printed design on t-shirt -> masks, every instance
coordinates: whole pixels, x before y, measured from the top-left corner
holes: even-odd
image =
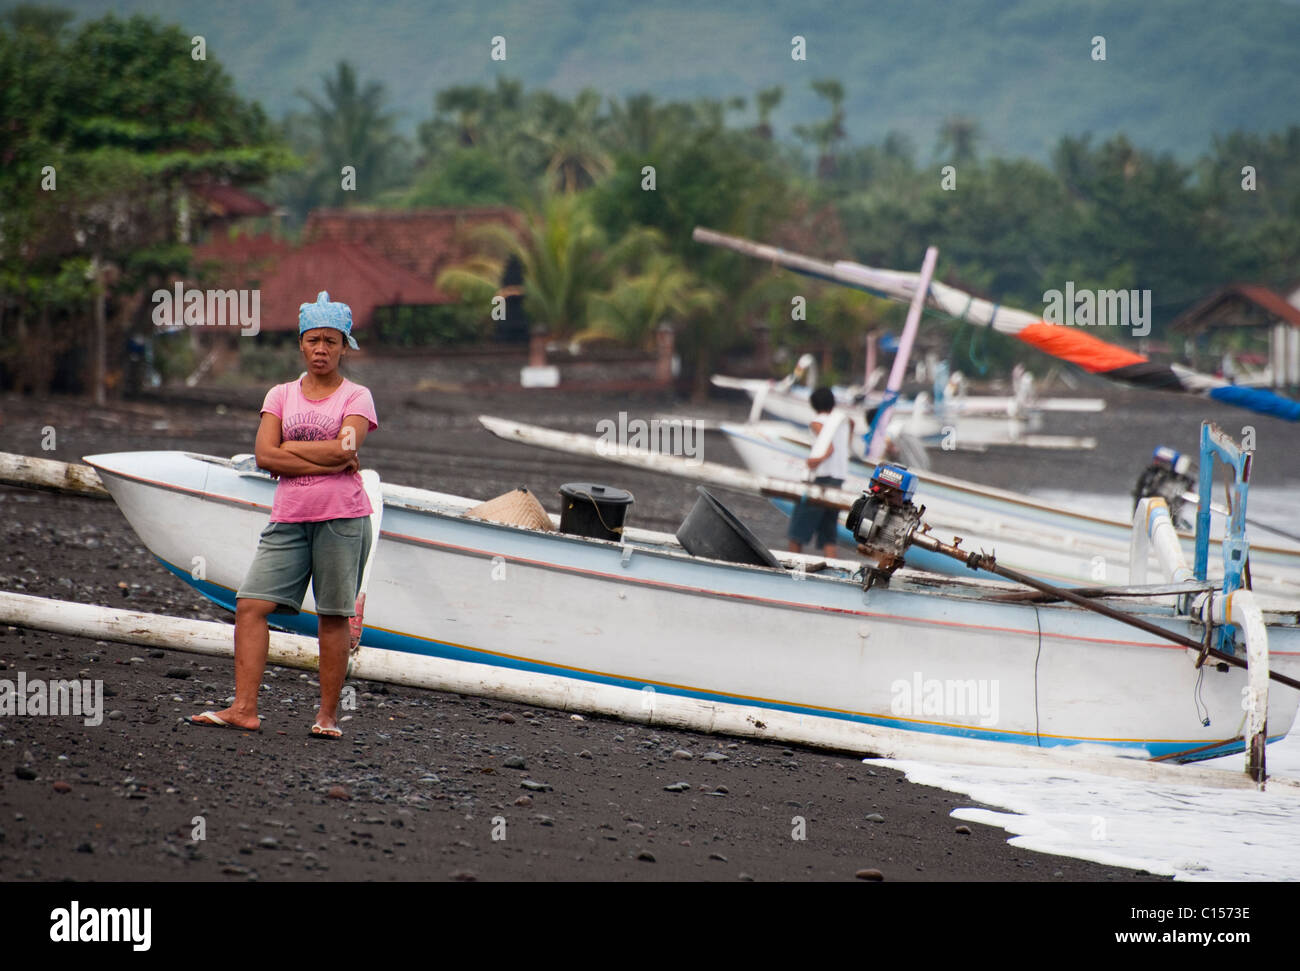
[[[339,429],[328,415],[313,411],[291,415],[282,420],[282,439],[288,441],[323,441],[337,438]],[[283,481],[294,486],[308,485],[326,477],[321,475],[305,475],[296,477],[290,477]]]

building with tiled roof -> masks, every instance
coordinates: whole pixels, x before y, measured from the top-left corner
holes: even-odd
[[[1300,387],[1300,306],[1264,285],[1236,283],[1219,288],[1177,317],[1170,325],[1170,333],[1185,337],[1191,354],[1220,355],[1225,376],[1248,384],[1263,384],[1279,388]],[[1300,297],[1300,288],[1293,291]]]
[[[317,209],[309,214],[302,235],[304,242],[335,241],[361,245],[420,276],[433,281],[448,267],[463,262],[476,251],[471,230],[480,225],[498,223],[517,228],[522,227],[522,217],[517,210],[502,206],[472,207],[393,211],[370,211],[346,209]]]
[[[198,280],[186,286],[219,289],[258,289],[261,332],[296,331],[300,303],[313,301],[320,290],[327,290],[334,300],[350,304],[358,336],[371,326],[380,308],[450,304],[455,298],[438,289],[434,284],[360,245],[330,241],[315,242],[296,248],[264,236],[213,241],[194,248],[194,263],[203,270]]]

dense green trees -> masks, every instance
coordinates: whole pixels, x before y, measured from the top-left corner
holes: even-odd
[[[70,31],[63,15],[21,6],[7,13],[0,27],[0,227],[0,299],[9,327],[0,336],[0,354],[7,369],[36,391],[48,390],[59,353],[74,347],[91,363],[91,384],[102,401],[106,379],[104,363],[109,342],[117,343],[140,304],[140,294],[188,264],[178,225],[186,218],[182,200],[187,187],[212,178],[247,184],[261,181],[290,162],[260,108],[237,97],[232,81],[215,60],[204,59],[189,34],[146,18],[103,17]]]
[[[857,95],[846,79],[819,78],[797,93],[778,85],[724,100],[661,101],[646,93],[610,99],[591,89],[566,97],[507,79],[438,89],[412,143],[399,135],[386,89],[345,62],[300,92],[304,108],[272,126],[257,107],[234,96],[232,82],[214,60],[194,60],[188,32],[147,20],[104,18],[71,31],[60,14],[19,6],[0,24],[0,203],[0,286],[8,325],[0,334],[0,354],[53,343],[51,317],[86,324],[95,295],[133,292],[185,263],[175,230],[179,193],[189,180],[215,176],[268,187],[265,194],[300,217],[321,204],[409,207],[509,204],[526,213],[524,230],[482,232],[483,255],[445,278],[476,302],[498,291],[505,259],[520,261],[529,313],[559,336],[605,334],[642,346],[662,322],[674,325],[686,365],[702,383],[720,352],[750,344],[760,324],[791,350],[825,350],[841,375],[856,361],[864,328],[897,325],[898,309],[692,242],[691,230],[700,224],[820,256],[912,269],[930,242],[941,247],[940,276],[1008,304],[1040,310],[1044,291],[1062,287],[1151,289],[1156,338],[1174,315],[1217,285],[1242,278],[1282,286],[1300,265],[1300,126],[1269,135],[1224,134],[1193,164],[1139,148],[1121,134],[1097,142],[1087,134],[1060,138],[1047,162],[991,155],[973,118],[949,114],[923,160],[908,137],[893,130],[854,140],[846,129],[845,108]],[[811,90],[823,109],[794,126],[803,144],[774,138],[772,112]],[[993,337],[991,350],[1004,361],[1031,352]],[[47,164],[57,170],[58,192],[41,191]],[[345,164],[356,169],[355,190],[340,184]],[[795,297],[806,298],[806,320],[790,313]]]

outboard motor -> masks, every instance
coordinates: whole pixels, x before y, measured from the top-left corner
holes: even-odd
[[[1191,525],[1180,516],[1186,504],[1184,494],[1196,491],[1197,485],[1189,473],[1190,458],[1167,446],[1159,446],[1153,451],[1151,464],[1140,475],[1133,492],[1134,510],[1143,498],[1160,497],[1166,501],[1172,521],[1178,526],[1185,527]]]
[[[865,586],[868,590],[877,579],[884,582],[903,564],[904,553],[910,545],[924,513],[924,506],[918,507],[912,502],[917,477],[904,466],[881,463],[873,472],[869,487],[853,504],[846,519],[846,527],[855,538],[860,552],[875,559],[874,566],[864,566]]]

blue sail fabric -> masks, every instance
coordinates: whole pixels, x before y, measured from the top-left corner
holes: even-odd
[[[1300,403],[1267,390],[1231,385],[1211,389],[1208,394],[1211,399],[1290,421],[1300,421]]]

